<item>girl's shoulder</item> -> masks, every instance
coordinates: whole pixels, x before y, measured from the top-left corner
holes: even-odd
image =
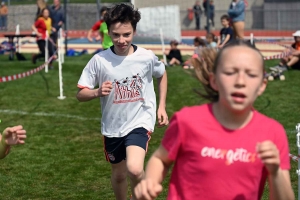
[[[203,105],[198,105],[186,107],[184,107],[176,113],[177,115],[177,116],[185,118],[186,117],[190,118],[195,117],[200,115],[205,117],[206,116],[209,114],[211,114],[211,104],[201,104]]]
[[[263,124],[264,127],[269,127],[269,129],[276,129],[281,128],[284,126],[281,123],[274,119],[255,110],[254,113],[255,111],[255,121],[257,125],[261,126]]]

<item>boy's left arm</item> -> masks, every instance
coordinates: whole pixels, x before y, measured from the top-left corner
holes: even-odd
[[[166,104],[167,86],[167,74],[165,70],[164,75],[157,79],[158,83],[159,95],[159,103],[157,112],[158,120],[158,126],[161,127],[168,125],[169,123],[168,117],[166,111]]]

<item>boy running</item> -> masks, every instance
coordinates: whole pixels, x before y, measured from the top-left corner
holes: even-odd
[[[154,130],[156,115],[156,100],[153,83],[153,76],[158,79],[159,99],[157,114],[158,116],[158,126],[161,127],[168,124],[168,118],[165,108],[166,104],[167,82],[167,77],[164,64],[160,62],[153,52],[132,44],[133,36],[136,30],[137,24],[141,17],[139,12],[129,5],[123,4],[119,4],[111,8],[105,16],[105,21],[108,28],[108,33],[112,40],[113,44],[110,48],[95,55],[88,63],[84,69],[78,83],[79,90],[77,95],[78,101],[87,101],[100,97],[102,114],[101,127],[101,131],[104,136],[104,144],[106,159],[110,162],[112,171],[111,181],[114,193],[117,200],[125,200],[127,193],[127,175],[129,176],[132,190],[144,176],[144,160],[151,134]],[[94,89],[98,84],[100,88]]]

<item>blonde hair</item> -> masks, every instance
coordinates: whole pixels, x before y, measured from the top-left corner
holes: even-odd
[[[217,54],[217,53],[216,49],[212,48],[203,48],[199,53],[201,57],[195,58],[192,59],[192,64],[194,67],[195,75],[196,77],[200,82],[203,86],[206,93],[206,94],[198,90],[196,90],[196,94],[197,93],[201,96],[209,100],[214,102],[218,100],[218,92],[216,91],[210,86],[209,77],[211,73],[214,73],[214,65]]]
[[[39,8],[41,10],[47,7],[47,5],[45,1],[43,0],[37,0],[37,5]]]
[[[192,59],[192,63],[195,69],[195,75],[196,77],[200,82],[203,86],[206,93],[207,94],[205,94],[199,90],[196,90],[196,94],[197,93],[201,96],[213,102],[217,102],[219,99],[219,93],[211,87],[209,80],[210,76],[210,74],[214,73],[215,74],[217,70],[218,65],[220,64],[223,53],[227,49],[238,46],[242,46],[247,47],[255,51],[259,54],[261,60],[262,72],[263,74],[264,70],[264,59],[260,51],[251,44],[242,40],[235,40],[224,46],[221,50],[217,52],[217,50],[213,48],[204,48],[200,51],[199,56],[198,58],[194,58]]]

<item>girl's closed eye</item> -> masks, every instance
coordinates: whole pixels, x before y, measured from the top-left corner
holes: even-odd
[[[258,75],[254,73],[248,73],[248,75],[249,77],[254,78],[258,77]]]
[[[226,75],[232,75],[236,73],[236,71],[232,70],[226,70],[222,72]]]

